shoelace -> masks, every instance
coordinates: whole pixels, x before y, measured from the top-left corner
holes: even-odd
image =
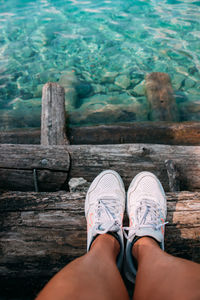
[[[160,220],[160,215],[159,204],[151,199],[143,199],[139,201],[136,209],[135,214],[137,216],[137,220],[134,220],[134,223],[137,222],[136,224],[130,227],[123,227],[123,231],[124,235],[127,239],[132,240],[136,235],[137,231],[143,228],[152,228],[155,230],[157,230],[169,222],[161,223]],[[130,232],[130,234],[127,234],[126,231]]]
[[[118,207],[116,207],[116,203],[112,203],[115,201],[109,201],[112,199],[108,198],[102,198],[98,200],[98,205],[96,210],[95,211],[96,216],[95,217],[97,221],[96,222],[94,229],[96,234],[102,234],[106,233],[110,231],[114,231],[115,232],[119,230],[121,226],[121,225],[117,219],[116,217],[118,216]]]

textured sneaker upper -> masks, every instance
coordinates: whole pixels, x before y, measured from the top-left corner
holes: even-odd
[[[120,254],[118,258],[118,266],[120,267],[123,257],[123,241],[122,222],[125,205],[125,191],[123,183],[121,178],[116,172],[111,170],[107,170],[99,174],[94,180],[90,186],[86,196],[85,207],[85,213],[87,221],[87,250],[89,250],[92,243],[95,237],[99,234],[103,234],[108,232],[115,233],[120,244],[121,248]]]

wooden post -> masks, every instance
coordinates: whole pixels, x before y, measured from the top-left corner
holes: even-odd
[[[146,77],[146,88],[147,98],[150,105],[150,120],[157,121],[177,121],[179,120],[178,111],[175,99],[173,95],[173,89],[172,87],[170,78],[168,74],[159,72],[155,72],[148,74]]]
[[[66,136],[66,128],[65,105],[65,95],[64,88],[57,84],[58,83],[54,83],[48,82],[50,83],[45,84],[43,88],[42,103],[41,126],[41,144],[46,146],[51,145],[63,145],[69,143]]]

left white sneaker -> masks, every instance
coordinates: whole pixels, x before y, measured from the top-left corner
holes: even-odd
[[[97,235],[101,234],[110,233],[117,239],[120,244],[120,253],[117,259],[117,265],[120,270],[123,261],[124,245],[122,226],[123,217],[125,206],[125,191],[123,182],[121,178],[117,172],[111,170],[107,170],[100,173],[94,180],[90,186],[86,196],[85,205],[85,214],[87,222],[87,251],[89,251],[92,243]]]

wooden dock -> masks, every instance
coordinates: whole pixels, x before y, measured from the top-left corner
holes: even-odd
[[[20,131],[17,137],[12,133],[0,133],[0,225],[0,282],[2,299],[33,299],[36,294],[51,276],[72,260],[86,252],[86,225],[84,213],[84,203],[87,187],[98,173],[106,169],[112,169],[120,173],[127,189],[133,177],[139,172],[144,170],[151,171],[159,177],[167,193],[168,214],[167,219],[169,223],[166,227],[166,249],[169,253],[195,261],[200,263],[200,131],[199,123],[189,123],[183,124],[158,122],[152,123],[116,125],[81,128],[75,128],[70,131],[65,127],[64,92],[61,87],[54,83],[49,83],[44,86],[42,103],[42,127],[41,132],[31,131],[29,137],[27,132]],[[70,184],[75,178],[80,184],[74,187]],[[159,139],[159,131],[161,143],[156,143]],[[127,216],[124,223],[127,224]],[[168,144],[163,143],[167,140]]]

